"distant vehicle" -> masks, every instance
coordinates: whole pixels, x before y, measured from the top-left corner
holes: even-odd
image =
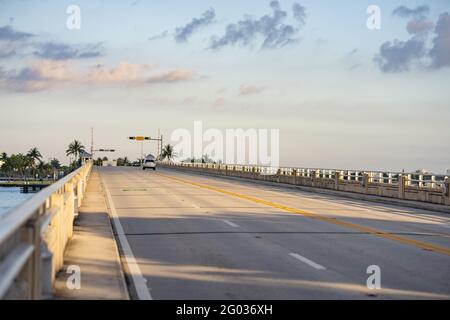
[[[156,163],[154,159],[145,159],[143,165],[142,169],[144,170],[146,169],[150,169],[150,168],[154,170],[156,170]]]
[[[132,166],[135,167],[140,167],[141,165],[139,161],[136,161],[132,163]]]

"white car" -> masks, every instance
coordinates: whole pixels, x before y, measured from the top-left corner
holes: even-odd
[[[151,159],[145,159],[142,167],[143,170],[147,169],[151,169],[156,170],[156,164],[155,160]]]

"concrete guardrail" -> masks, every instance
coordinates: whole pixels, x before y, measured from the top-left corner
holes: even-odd
[[[56,274],[63,265],[64,249],[73,232],[73,221],[78,212],[92,167],[92,163],[88,162],[82,167],[36,194],[21,205],[7,212],[0,220],[0,299],[37,299],[48,298],[52,296],[54,279]]]
[[[334,169],[303,168],[281,167],[280,168],[257,166],[234,165],[199,163],[176,163],[160,162],[159,166],[175,168],[224,176],[237,177],[255,180],[281,183],[298,186],[317,188],[391,198],[441,205],[450,206],[450,180],[448,176],[417,173],[408,173],[373,171],[365,171]]]

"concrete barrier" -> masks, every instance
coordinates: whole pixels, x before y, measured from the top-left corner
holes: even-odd
[[[86,186],[93,164],[89,162],[74,172],[41,191],[20,206],[6,213],[0,221],[0,299],[38,299],[47,298],[52,295],[54,278],[57,272],[63,265],[64,257],[64,250],[68,241],[72,235],[74,218],[78,208],[81,204]]]
[[[241,178],[304,187],[316,188],[341,192],[408,201],[431,204],[439,206],[445,206],[441,211],[450,212],[450,179],[446,176],[439,176],[416,173],[381,172],[333,169],[297,168],[278,168],[254,166],[192,163],[174,163],[160,162],[159,166],[215,175]]]

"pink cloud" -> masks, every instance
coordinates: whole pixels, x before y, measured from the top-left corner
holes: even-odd
[[[240,86],[239,90],[239,94],[240,96],[251,95],[257,94],[263,92],[265,89],[265,87],[258,87],[251,85],[246,85],[244,84]]]
[[[73,71],[71,62],[65,61],[40,60],[33,63],[28,67],[18,70],[0,71],[0,86],[10,91],[29,92],[40,91],[67,84],[88,85],[128,85],[141,86],[159,83],[172,83],[193,80],[195,75],[194,71],[185,69],[176,69],[156,74],[152,74],[157,65],[145,64],[134,64],[127,62],[122,62],[115,67],[109,68],[102,65],[98,65],[90,69],[86,72]]]

